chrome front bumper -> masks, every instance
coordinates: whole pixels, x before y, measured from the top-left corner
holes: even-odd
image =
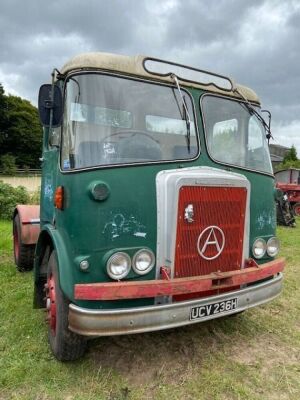
[[[158,305],[125,309],[103,310],[98,310],[82,308],[70,303],[69,308],[69,329],[74,332],[82,335],[94,337],[130,334],[160,330],[182,326],[212,319],[232,314],[269,302],[280,294],[282,287],[283,274],[281,272],[273,278],[265,282],[238,290],[200,299],[173,303],[165,305]],[[195,320],[190,320],[190,312],[192,307],[203,306],[232,299],[237,298],[237,307],[234,311],[224,312],[217,314],[208,316]]]

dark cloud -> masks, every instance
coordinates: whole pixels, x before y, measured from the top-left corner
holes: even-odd
[[[36,95],[40,84],[50,79],[50,73],[53,67],[61,67],[67,59],[80,52],[93,51],[101,51],[128,54],[148,54],[229,75],[237,81],[253,88],[260,95],[264,106],[270,108],[273,114],[274,128],[279,140],[287,140],[289,144],[298,142],[298,128],[300,128],[300,98],[298,91],[300,84],[299,68],[300,16],[300,3],[296,0],[291,0],[284,2],[277,0],[163,0],[89,0],[85,2],[77,0],[51,1],[30,0],[22,2],[18,0],[2,0],[0,6],[0,80],[4,85],[6,91],[21,95],[36,103]]]
[[[177,48],[188,46],[192,44],[197,44],[206,47],[218,42],[222,42],[233,43],[241,28],[241,22],[246,16],[249,10],[259,4],[258,0],[250,1],[221,0],[219,1],[206,1],[186,0],[178,3],[172,10],[167,21],[168,27],[167,39],[171,46]]]

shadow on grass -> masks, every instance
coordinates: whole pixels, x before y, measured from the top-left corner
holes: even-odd
[[[241,336],[249,334],[249,327],[247,321],[246,313],[232,317],[226,317],[189,326],[152,333],[138,334],[125,336],[105,337],[99,339],[91,340],[89,344],[87,357],[91,360],[96,368],[110,368],[114,370],[131,383],[137,385],[150,384],[162,378],[170,383],[176,383],[185,377],[189,371],[199,367],[212,357],[226,349],[227,344],[241,339]]]

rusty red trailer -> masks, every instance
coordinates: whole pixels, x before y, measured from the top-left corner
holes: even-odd
[[[290,168],[289,169],[277,171],[274,175],[275,175],[276,187],[282,191],[286,194],[296,216],[300,216],[300,173],[299,175],[300,169]]]

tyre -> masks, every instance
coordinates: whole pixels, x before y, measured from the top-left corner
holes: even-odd
[[[35,245],[27,245],[22,242],[21,233],[21,224],[19,214],[16,214],[13,221],[13,239],[14,257],[17,268],[20,272],[28,271],[32,270],[34,261],[34,255]]]
[[[300,216],[300,204],[299,202],[294,204],[293,205],[293,211],[295,216]]]
[[[47,277],[47,284],[45,285],[46,293],[47,320],[48,324],[48,338],[51,350],[56,358],[60,361],[70,361],[78,359],[84,354],[86,347],[86,338],[72,332],[68,328],[68,318],[69,302],[64,295],[60,287],[58,275],[58,267],[56,257],[56,252],[52,251],[48,262]]]

